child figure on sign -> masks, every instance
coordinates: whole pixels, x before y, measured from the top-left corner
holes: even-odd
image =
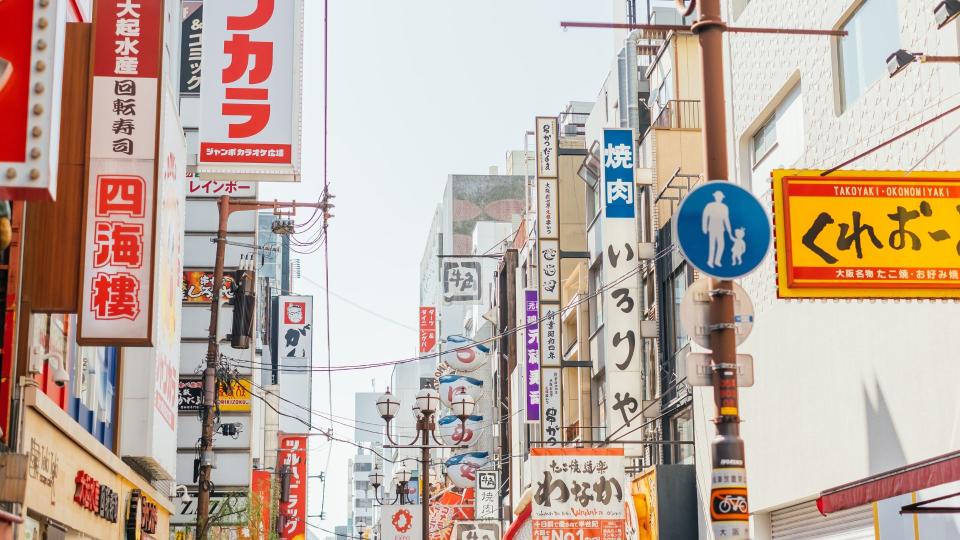
[[[732,250],[732,265],[737,266],[742,264],[742,257],[746,250],[745,233],[745,228],[742,227],[735,230],[735,235],[730,236],[733,243]]]

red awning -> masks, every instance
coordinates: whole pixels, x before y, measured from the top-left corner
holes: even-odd
[[[879,474],[854,482],[823,491],[816,502],[818,510],[825,515],[906,494],[955,481],[960,481],[960,451],[951,453]]]
[[[511,524],[503,536],[503,540],[513,540],[514,537],[519,530],[530,517],[532,510],[532,504],[528,504],[526,508],[521,512]]]

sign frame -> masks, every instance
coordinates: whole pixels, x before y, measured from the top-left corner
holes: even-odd
[[[941,269],[948,274],[944,279],[929,280],[907,279],[909,283],[898,286],[903,272],[935,271],[940,272],[940,268],[925,266],[858,265],[833,266],[834,270],[849,270],[850,278],[842,281],[838,278],[813,281],[802,283],[793,276],[795,256],[791,243],[791,199],[805,196],[790,193],[789,187],[815,189],[818,183],[837,186],[861,187],[866,184],[878,187],[876,195],[851,196],[840,190],[834,195],[810,195],[839,200],[866,200],[891,199],[890,211],[895,211],[898,205],[892,201],[911,201],[899,204],[909,210],[917,210],[922,197],[886,195],[882,189],[914,184],[938,185],[952,190],[960,188],[960,171],[836,171],[822,177],[822,171],[801,169],[779,169],[772,171],[773,205],[775,232],[777,284],[778,298],[835,299],[949,299],[960,298],[960,288],[955,278],[960,272],[960,261],[953,268]],[[884,271],[885,278],[889,272],[897,272],[898,278],[887,285],[872,286],[859,280],[866,279],[866,271],[875,272],[878,268]],[[924,243],[933,241],[927,234],[930,230],[919,228],[912,223],[909,229],[915,229]],[[874,230],[884,249],[890,249],[886,231]],[[835,239],[835,231],[824,231],[818,244],[827,245],[823,238]],[[851,215],[842,215],[829,227],[834,228],[851,219]],[[863,234],[863,249],[865,253],[874,248],[867,236]],[[960,230],[944,229],[953,234],[948,242],[952,247]],[[830,254],[838,257],[841,253],[831,246]],[[945,197],[959,203],[960,195]],[[792,181],[798,182],[796,186],[788,186]],[[927,215],[920,213],[919,218],[926,219]],[[865,274],[859,277],[858,270]],[[832,266],[824,263],[824,268]],[[877,271],[877,279],[882,278]]]

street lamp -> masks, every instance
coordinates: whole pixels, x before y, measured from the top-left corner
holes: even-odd
[[[420,464],[422,487],[422,538],[429,539],[430,467],[430,450],[435,449],[465,449],[467,445],[446,446],[437,437],[434,417],[440,407],[440,396],[436,389],[427,388],[418,392],[412,409],[416,419],[416,434],[410,444],[403,445],[396,442],[391,434],[390,423],[395,418],[400,406],[399,401],[388,391],[377,400],[378,411],[386,423],[386,432],[389,443],[385,448],[402,449],[417,449],[421,450]],[[452,404],[456,415],[464,428],[467,418],[472,414],[475,404],[471,397],[458,395]],[[399,474],[409,480],[410,476],[404,465]],[[379,476],[379,483],[383,482],[382,475]]]
[[[384,476],[378,466],[368,475],[369,481],[374,490],[374,496],[379,505],[394,504],[409,504],[406,495],[406,488],[411,476],[404,465],[394,476],[393,481],[395,485],[395,496],[392,502],[386,502],[386,498],[381,499],[379,493],[379,487],[384,483]]]
[[[960,0],[942,0],[934,9],[934,15],[938,28],[941,29],[959,16],[960,16]]]
[[[889,76],[893,77],[905,69],[913,62],[928,63],[960,63],[960,56],[941,56],[929,55],[922,53],[909,52],[903,49],[899,49],[890,55],[886,60]]]

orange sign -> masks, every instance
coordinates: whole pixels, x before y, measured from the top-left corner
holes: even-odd
[[[773,178],[779,296],[786,298],[855,298],[859,297],[918,298],[960,297],[960,172],[886,172],[842,171],[824,177],[817,171],[797,171],[779,170],[773,172]]]
[[[183,302],[188,303],[210,303],[212,300],[212,295],[214,276],[213,272],[188,271],[183,272],[182,295]],[[236,282],[232,276],[224,275],[223,282],[221,289],[221,299],[225,301],[232,299],[234,295],[233,290]]]

